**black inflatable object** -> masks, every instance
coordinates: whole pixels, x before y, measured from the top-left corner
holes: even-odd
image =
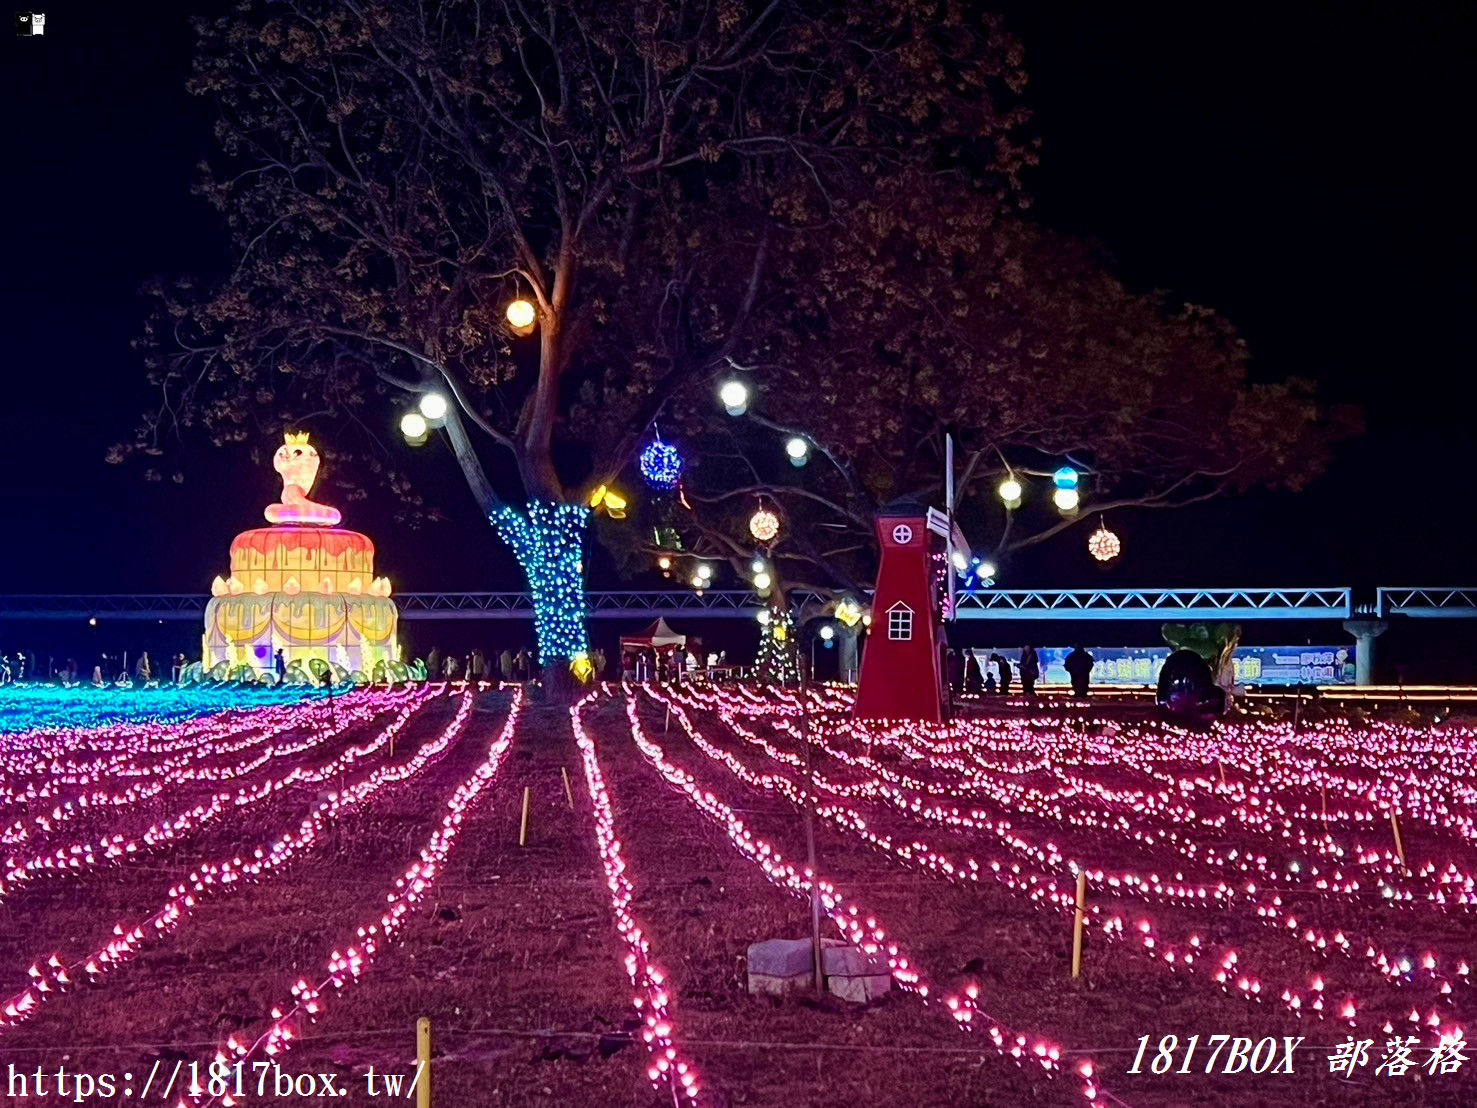
[[[1225,691],[1214,683],[1209,664],[1198,654],[1189,650],[1178,650],[1171,653],[1161,669],[1158,681],[1156,699],[1160,707],[1175,716],[1208,721],[1224,713],[1226,705]]]

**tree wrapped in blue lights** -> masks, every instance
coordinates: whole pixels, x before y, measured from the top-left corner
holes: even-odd
[[[489,517],[500,536],[513,550],[527,578],[533,604],[540,666],[567,664],[588,654],[583,573],[583,549],[590,511],[585,505],[548,501],[531,501],[524,512],[508,505],[500,505]]]

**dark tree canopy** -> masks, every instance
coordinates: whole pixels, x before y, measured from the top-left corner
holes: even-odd
[[[1298,489],[1327,466],[1331,443],[1358,426],[1353,412],[1321,410],[1309,380],[1256,383],[1249,377],[1246,344],[1211,310],[1125,289],[1095,249],[1014,218],[1002,218],[978,237],[974,254],[920,263],[895,283],[884,305],[839,283],[813,311],[817,331],[853,341],[813,344],[791,329],[774,333],[752,367],[758,397],[748,417],[712,424],[704,397],[695,397],[684,424],[700,444],[687,492],[694,511],[673,517],[697,549],[746,561],[750,545],[744,523],[758,496],[770,498],[794,517],[775,553],[786,578],[817,587],[860,587],[875,569],[870,518],[877,507],[900,495],[943,505],[944,433],[955,436],[960,518],[976,547],[996,555],[1044,540],[1097,512],[1123,507],[1170,508],[1253,487]],[[1051,505],[1049,474],[1065,463],[1083,472],[1083,512],[1065,519]],[[784,437],[797,432],[812,441],[816,456],[803,470],[790,467],[782,451]],[[1020,510],[1008,511],[995,492],[1009,473],[1035,486]]]
[[[175,429],[202,428],[215,442],[260,441],[284,424],[331,425],[335,449],[363,451],[388,472],[395,456],[379,439],[389,419],[386,393],[449,386],[463,406],[451,430],[470,483],[485,508],[496,494],[563,500],[624,467],[668,398],[736,361],[752,361],[785,329],[822,341],[811,320],[837,289],[882,311],[899,276],[967,249],[1015,199],[1030,152],[1021,142],[1021,52],[994,20],[957,3],[805,0],[611,3],[247,0],[228,17],[203,24],[192,90],[218,103],[220,154],[206,169],[202,189],[227,218],[235,243],[233,269],[218,288],[167,290],[146,340],[164,403],[120,454],[164,448]],[[488,445],[512,452],[522,489],[490,489],[461,423],[471,421]],[[512,339],[502,307],[518,293],[538,303],[537,337]],[[934,217],[944,196],[955,216],[943,224]]]

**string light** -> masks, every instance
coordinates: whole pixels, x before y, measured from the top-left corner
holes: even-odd
[[[444,420],[448,412],[448,402],[444,395],[434,392],[428,392],[421,396],[418,405],[420,412],[424,419],[434,424]]]
[[[590,512],[584,505],[532,500],[524,513],[508,505],[502,505],[489,517],[499,534],[512,549],[527,578],[532,599],[540,665],[567,663],[589,652],[585,613],[582,549]]]
[[[719,400],[729,414],[735,416],[742,415],[748,408],[750,401],[750,389],[743,381],[736,379],[730,379],[722,383],[718,391]]]
[[[756,679],[765,684],[797,684],[801,677],[795,644],[793,616],[789,608],[764,608],[769,614],[769,618],[762,621],[763,628],[755,664]]]
[[[584,707],[599,694],[592,692],[571,708],[571,723],[585,772],[585,782],[595,814],[596,841],[606,875],[616,927],[628,951],[623,961],[632,984],[639,992],[632,1002],[643,1025],[641,1035],[652,1060],[646,1074],[655,1087],[665,1085],[674,1093],[695,1102],[700,1089],[693,1066],[680,1056],[673,1040],[674,1023],[671,1011],[671,989],[665,972],[652,961],[648,935],[631,913],[634,890],[620,840],[616,835],[612,803],[597,757],[595,745],[585,730],[581,714]]]
[[[763,543],[771,542],[778,535],[780,523],[778,516],[771,510],[761,507],[753,513],[749,521],[749,528],[751,533],[756,540]]]
[[[1118,536],[1106,528],[1101,521],[1099,527],[1088,538],[1088,548],[1091,556],[1099,562],[1108,562],[1119,556],[1121,552],[1121,543]]]
[[[521,336],[531,333],[536,321],[537,314],[535,306],[527,299],[520,297],[509,302],[505,311],[505,317],[511,328],[515,333]]]
[[[658,437],[645,447],[639,457],[639,467],[647,483],[656,489],[667,490],[675,488],[679,482],[683,466],[683,459],[677,448],[664,442]]]
[[[363,976],[380,950],[398,935],[417,906],[429,899],[471,811],[506,761],[523,706],[523,689],[515,688],[505,723],[489,747],[485,758],[457,787],[446,802],[441,822],[380,901],[384,906],[379,915],[357,927],[351,939],[332,949],[326,960],[326,974],[315,984],[300,976],[291,988],[292,1002],[272,1009],[267,1029],[248,1044],[240,1042],[233,1033],[212,1060],[224,1064],[229,1057],[249,1070],[251,1058],[263,1054],[273,1058],[291,1049],[306,1026],[316,1021],[325,1011],[331,997]],[[470,688],[464,695],[449,731],[454,736],[466,722],[475,699]],[[207,1090],[192,1091],[192,1096],[206,1108],[219,1102],[225,1108],[235,1102],[224,1092],[200,1100]]]
[[[1053,502],[1059,510],[1065,513],[1070,513],[1078,508],[1080,501],[1080,495],[1076,487],[1058,487],[1053,494]]]
[[[410,411],[402,415],[399,426],[403,436],[410,445],[420,445],[427,441],[429,428],[426,418],[418,411]]]
[[[1020,482],[1013,476],[1008,476],[997,486],[997,492],[1001,500],[1009,507],[1016,507],[1020,502],[1023,495],[1023,488]]]
[[[1350,897],[1447,911],[1477,908],[1477,879],[1455,859],[1444,864],[1410,857],[1410,876],[1390,845],[1386,806],[1398,795],[1402,818],[1467,843],[1477,842],[1477,826],[1445,800],[1461,780],[1440,767],[1467,763],[1477,746],[1477,730],[1467,727],[1435,734],[1389,723],[1356,729],[1334,721],[1305,727],[1258,722],[1201,734],[1162,724],[1092,723],[1077,729],[1049,720],[962,720],[945,727],[906,723],[871,725],[847,719],[849,692],[807,689],[817,712],[809,737],[828,758],[860,775],[850,783],[816,771],[815,787],[835,798],[818,802],[816,812],[899,863],[951,882],[990,880],[1068,915],[1075,896],[1070,873],[1083,869],[1099,893],[1090,909],[1094,927],[1110,940],[1126,942],[1159,969],[1188,975],[1245,1002],[1277,997],[1293,1017],[1329,1018],[1347,1024],[1414,1023],[1436,1036],[1453,1032],[1456,988],[1470,986],[1468,961],[1428,946],[1419,956],[1319,920],[1318,903]],[[1212,946],[1201,933],[1180,933],[1140,908],[1127,918],[1115,901],[1130,898],[1216,912],[1222,921],[1235,909],[1315,956],[1315,971],[1272,982],[1232,945]],[[799,766],[800,757],[754,733],[742,719],[770,719],[792,747],[805,741],[794,721],[799,699],[777,691],[767,700],[710,686],[661,693],[714,711],[735,734],[784,766]],[[873,833],[841,797],[887,804],[909,819],[992,834],[1008,852],[952,859],[913,838],[896,840]],[[1122,854],[1122,847],[1095,845],[1097,839],[1127,838],[1135,851],[1171,852],[1144,867],[1105,868],[1067,856],[1063,834],[1085,848]],[[1379,1001],[1331,985],[1338,955],[1400,991]],[[1050,839],[1015,828],[1017,819],[1060,824]],[[756,781],[779,792],[803,787],[768,772]],[[1383,843],[1372,846],[1360,838],[1384,825]],[[872,758],[872,751],[893,750],[887,763]],[[1202,767],[1220,763],[1224,776]],[[732,756],[705,750],[727,764]]]
[[[808,440],[801,436],[792,436],[787,441],[785,445],[786,454],[793,466],[802,467],[808,463],[811,448]]]

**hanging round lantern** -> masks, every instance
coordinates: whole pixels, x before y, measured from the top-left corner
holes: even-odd
[[[1079,482],[1079,472],[1071,466],[1062,466],[1053,473],[1053,483],[1057,489],[1075,489]]]
[[[1106,528],[1105,524],[1100,521],[1099,528],[1090,535],[1088,541],[1088,549],[1093,558],[1104,563],[1108,562],[1118,557],[1121,552],[1121,542],[1118,536]]]
[[[771,510],[761,507],[750,517],[749,524],[750,532],[757,541],[767,543],[773,540],[778,534],[780,523],[778,516]]]
[[[658,437],[645,447],[639,457],[639,466],[642,474],[648,484],[657,489],[668,490],[675,488],[678,483],[683,466],[683,460],[677,448],[664,442]]]

